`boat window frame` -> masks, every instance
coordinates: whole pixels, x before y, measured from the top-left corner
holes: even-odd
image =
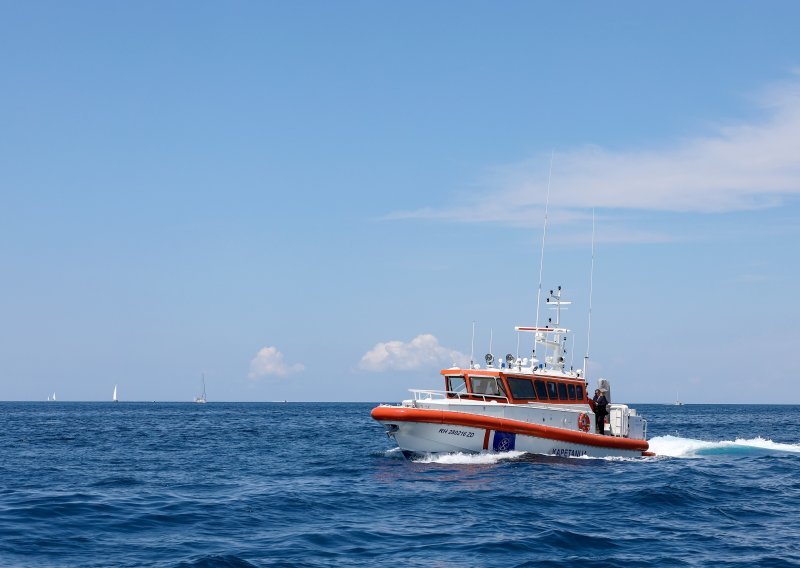
[[[564,401],[568,401],[567,387],[566,383],[562,382],[563,381],[559,381],[555,384],[557,384],[557,388],[559,400]]]
[[[547,388],[548,399],[552,401],[558,401],[558,390],[556,385],[558,381],[550,380],[546,382]]]
[[[500,392],[500,396],[503,397],[506,401],[510,401],[507,389],[505,383],[499,375],[496,379],[497,386]]]
[[[525,401],[534,400],[538,400],[538,399],[535,387],[534,380],[530,378],[524,377],[514,377],[506,376],[505,379],[508,385],[511,395],[514,400],[527,400]],[[529,397],[525,396],[518,396],[515,392],[512,381],[520,381],[527,382],[530,386],[530,394],[533,395]]]
[[[582,385],[576,385],[576,400],[580,400],[581,401],[585,400],[584,391],[584,386]]]
[[[503,390],[498,382],[498,377],[490,375],[468,375],[470,393],[477,397],[506,398],[508,397],[503,394]],[[474,389],[473,382],[474,379],[484,379],[482,380],[492,381],[497,391],[497,393],[478,392]]]
[[[576,385],[572,383],[571,383],[567,385],[568,391],[569,400],[577,400],[576,391]]]
[[[460,398],[463,396],[469,396],[469,392],[466,377],[465,375],[445,375],[446,380],[446,384],[447,396],[450,398]],[[461,379],[463,382],[463,391],[459,391],[452,388],[451,379]]]
[[[536,392],[537,399],[541,401],[548,401],[548,393],[546,383],[543,379],[535,379],[534,384]]]

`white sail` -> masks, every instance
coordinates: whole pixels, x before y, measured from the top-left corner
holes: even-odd
[[[197,397],[195,397],[194,401],[201,404],[205,404],[206,400],[206,375],[204,372],[201,376],[203,381],[203,394]]]
[[[204,375],[203,373],[202,378],[203,390],[201,395],[195,398],[194,401],[196,403],[206,403],[207,399],[206,398],[206,392]]]
[[[112,401],[114,402],[118,402],[117,393],[117,385],[115,385],[112,397]]]

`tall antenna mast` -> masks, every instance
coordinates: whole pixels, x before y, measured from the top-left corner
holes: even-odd
[[[474,368],[474,349],[475,327],[475,321],[473,321],[472,324],[472,333],[471,348],[470,369]]]
[[[584,366],[583,370],[584,380],[588,376],[587,371],[590,349],[591,326],[592,306],[593,284],[593,276],[595,252],[595,210],[593,207],[592,214],[592,228],[591,261],[590,279],[589,302],[588,320],[587,343],[586,354],[584,358]]]
[[[574,354],[575,340],[576,334],[572,334],[572,345],[570,349],[571,356],[570,361],[570,369],[573,370],[574,366]]]
[[[539,324],[540,304],[542,285],[544,252],[546,239],[546,234],[548,222],[548,215],[551,181],[553,160],[554,154],[551,150],[551,156],[548,179],[546,203],[542,242],[540,258],[540,271],[537,295],[536,312],[536,327],[538,330]],[[535,340],[534,342],[534,353],[535,351]]]

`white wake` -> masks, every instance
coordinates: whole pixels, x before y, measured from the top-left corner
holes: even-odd
[[[452,465],[490,465],[505,460],[515,459],[525,454],[525,452],[515,451],[509,451],[500,453],[481,453],[477,454],[459,453],[455,453],[432,455],[412,460],[417,463],[430,463]]]
[[[658,456],[677,457],[697,457],[705,455],[723,455],[778,452],[783,453],[800,453],[800,444],[793,444],[777,443],[759,436],[751,439],[738,438],[732,441],[705,441],[668,435],[653,438],[649,440],[650,450]]]

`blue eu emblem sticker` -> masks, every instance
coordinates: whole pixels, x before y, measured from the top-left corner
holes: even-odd
[[[496,431],[494,435],[493,446],[493,450],[499,452],[510,451],[515,449],[515,439],[516,435],[515,433],[511,433]]]

